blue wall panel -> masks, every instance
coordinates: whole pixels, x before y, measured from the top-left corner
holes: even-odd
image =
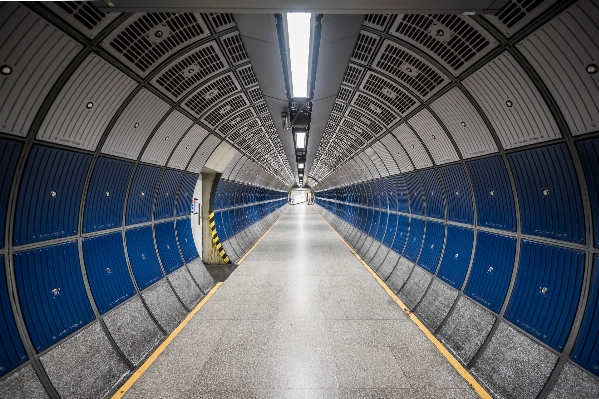
[[[404,177],[400,175],[397,175],[392,178],[394,189],[394,193],[396,197],[397,205],[394,209],[406,213],[410,211],[409,206],[409,195],[407,186]]]
[[[522,244],[520,263],[516,283],[506,314],[506,318],[540,340],[557,350],[562,351],[573,322],[581,291],[584,269],[584,253],[524,240]]]
[[[599,138],[582,141],[576,143],[584,171],[592,209],[594,244],[594,248],[599,248],[599,161]]]
[[[410,213],[424,216],[424,197],[420,180],[416,172],[404,174],[404,177],[409,196]]]
[[[86,271],[94,299],[99,311],[103,314],[134,295],[135,291],[130,276],[125,257],[122,235],[119,231],[115,233],[84,239],[82,243]]]
[[[443,195],[443,191],[441,187],[440,181],[436,171],[433,169],[418,172],[421,179],[426,207],[426,212],[427,216],[435,218],[445,218],[445,213]]]
[[[594,260],[591,286],[585,314],[583,321],[572,356],[573,360],[599,377],[599,255],[596,255]]]
[[[133,167],[132,163],[101,157],[97,161],[94,168],[87,192],[84,215],[83,232],[90,232],[118,227],[122,226],[122,218],[124,202],[127,189]]]
[[[474,218],[472,199],[470,188],[464,168],[461,164],[450,165],[439,169],[446,195],[449,220],[469,224],[473,224]]]
[[[173,222],[167,222],[154,225],[156,243],[161,261],[165,271],[168,274],[183,266],[183,262],[178,249],[175,234]]]
[[[126,241],[128,256],[134,276],[136,282],[140,290],[143,290],[162,278],[163,274],[156,253],[151,226],[131,229],[126,231]]]
[[[154,201],[154,196],[159,178],[162,170],[156,167],[143,165],[139,165],[136,170],[135,175],[129,193],[127,203],[126,224],[129,225],[151,221]]]
[[[0,329],[1,333],[0,348],[0,376],[2,376],[27,360],[27,356],[18,333],[12,311],[5,277],[4,258],[0,255]]]
[[[447,231],[447,240],[438,276],[443,280],[458,290],[462,287],[470,262],[472,251],[474,235],[473,230],[465,228],[449,225]]]
[[[516,239],[509,237],[483,232],[478,232],[475,255],[471,271],[464,293],[470,297],[496,313],[498,313],[503,305],[510,282],[513,271],[516,247]]]
[[[389,214],[385,212],[381,212],[380,220],[379,223],[378,228],[375,235],[375,239],[380,242],[382,242],[383,238],[384,238],[387,227],[387,223]]]
[[[178,240],[181,248],[181,251],[186,262],[188,263],[195,259],[199,257],[196,245],[193,237],[191,223],[191,218],[186,218],[184,219],[180,219],[176,221],[176,227]]]
[[[424,220],[421,219],[411,218],[408,238],[408,242],[403,255],[408,259],[413,262],[415,262],[420,252],[423,238],[424,236]]]
[[[516,221],[514,200],[511,185],[505,164],[500,156],[497,156],[489,158],[467,162],[467,166],[471,179],[476,203],[477,215],[477,224],[486,227],[516,231]]]
[[[16,279],[21,307],[28,331],[35,348],[39,352],[64,338],[87,324],[95,318],[90,304],[87,298],[80,266],[77,242],[63,244],[14,254]]]
[[[445,232],[445,224],[433,222],[429,220],[426,225],[425,238],[421,256],[418,260],[418,264],[428,271],[432,273],[436,271],[443,247]]]
[[[180,180],[182,176],[182,172],[170,170],[166,170],[161,180],[157,195],[155,213],[155,220],[170,218],[174,216],[174,209],[176,196]]]
[[[391,248],[397,228],[398,215],[391,212],[388,216],[387,224],[385,234],[382,243],[388,247]]]
[[[371,217],[369,213],[368,219],[369,218],[371,222],[368,231],[367,229],[368,234],[372,237],[375,237],[379,224],[380,226],[381,213],[378,209],[373,211],[369,210],[369,212],[373,212]]]
[[[398,218],[397,225],[393,242],[392,247],[395,251],[401,254],[403,253],[408,235],[409,226],[410,218],[407,216],[399,215]]]
[[[538,148],[508,155],[514,174],[518,194],[523,233],[547,237],[581,243],[585,242],[583,209],[578,181],[569,152],[565,144],[561,143],[556,145]]]
[[[4,139],[0,139],[0,227],[0,248],[3,248],[4,244],[4,229],[6,218],[8,199],[15,169],[22,147],[22,143]]]
[[[194,192],[199,175],[193,174],[185,174],[182,179],[180,188],[177,197],[176,216],[185,216],[190,215]]]
[[[22,179],[17,204],[14,226],[14,244],[18,245],[77,234],[80,201],[86,176],[91,160],[90,155],[36,145],[32,148]]]

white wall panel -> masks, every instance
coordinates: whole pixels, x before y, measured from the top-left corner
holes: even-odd
[[[378,141],[372,145],[372,149],[377,153],[384,165],[387,171],[387,175],[395,175],[400,173],[400,169],[396,163],[394,158],[389,151],[381,141]]]
[[[179,112],[174,110],[167,118],[161,126],[157,130],[141,157],[141,161],[159,165],[165,165],[171,153],[181,138],[191,126],[193,122],[188,118]]]
[[[377,153],[372,147],[370,147],[365,149],[365,153],[370,159],[381,177],[389,176],[389,172],[385,166],[385,165],[381,158]]]
[[[432,166],[434,166],[424,147],[411,128],[404,123],[398,127],[392,132],[395,137],[401,144],[412,161],[416,169],[420,169]]]
[[[387,149],[402,173],[405,173],[414,170],[413,164],[404,149],[397,140],[393,134],[386,134],[380,141]]]
[[[447,135],[441,126],[433,116],[428,109],[424,109],[408,120],[412,127],[425,144],[434,160],[437,165],[445,164],[451,162],[460,160],[454,147]]]
[[[217,137],[211,134],[202,143],[189,164],[187,170],[196,173],[200,173],[204,165],[216,147],[220,144],[221,140]]]
[[[210,133],[198,125],[193,125],[192,127],[181,141],[175,150],[170,159],[167,166],[176,169],[185,169],[190,159],[201,143]]]

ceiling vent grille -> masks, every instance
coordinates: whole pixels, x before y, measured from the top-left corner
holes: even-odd
[[[248,65],[237,69],[237,72],[238,76],[244,87],[249,87],[258,84],[258,82],[256,78],[251,65]]]
[[[374,100],[367,96],[359,92],[354,98],[352,105],[371,115],[380,121],[389,128],[399,121],[399,117],[388,109],[387,107],[379,102]]]
[[[264,100],[261,91],[259,87],[252,89],[247,91],[249,97],[251,102],[259,102]]]
[[[418,101],[398,86],[389,80],[379,75],[369,71],[366,76],[360,89],[372,95],[376,98],[393,107],[394,110],[402,116],[405,116],[419,105]]]
[[[349,64],[347,69],[342,83],[350,86],[355,87],[359,83],[361,78],[364,71],[364,68],[353,64]]]
[[[228,65],[216,43],[213,41],[199,47],[195,50],[180,57],[176,60],[163,72],[158,75],[153,81],[165,94],[175,101],[197,84],[209,77],[228,68]]]
[[[351,57],[351,61],[352,60],[361,64],[368,65],[370,62],[375,51],[377,45],[380,39],[380,37],[374,34],[365,31],[361,31],[359,35]]]
[[[456,76],[458,75],[491,50],[498,44],[491,34],[487,32],[472,19],[455,15],[437,15],[406,14],[398,16],[389,33],[402,39],[412,43],[421,48],[423,47],[429,50],[431,56],[441,63]]]
[[[112,32],[105,41],[109,45],[102,45],[112,54],[139,75],[144,76],[177,50],[210,35],[210,33],[199,13],[141,13],[135,15],[132,19],[128,20]]]
[[[235,115],[219,126],[216,130],[219,133],[224,136],[230,133],[234,129],[241,125],[243,122],[256,117],[255,111],[251,108],[248,108]]]
[[[58,1],[54,2],[44,2],[43,5],[54,12],[90,39],[95,37],[99,33],[109,24],[121,14],[119,13],[105,13],[94,6],[91,2],[83,1]]]
[[[495,15],[484,16],[507,37],[511,36],[533,20],[550,6],[556,2],[556,0],[511,0],[506,3],[504,7],[497,11]]]
[[[352,97],[353,90],[347,87],[341,86],[337,97],[338,100],[344,102],[349,102],[351,99],[351,95]]]
[[[346,113],[346,117],[350,118],[366,127],[373,133],[376,135],[378,135],[384,131],[384,128],[376,122],[362,112],[350,106]],[[343,119],[345,123],[348,119]]]
[[[207,16],[213,28],[216,32],[220,32],[225,30],[236,26],[233,16],[233,14],[227,13],[208,13]]]
[[[393,77],[410,88],[424,99],[427,99],[449,82],[439,70],[410,51],[396,43],[387,39],[383,44],[373,63],[373,68],[384,72]]]
[[[220,39],[230,60],[233,65],[238,65],[247,61],[248,61],[248,57],[243,45],[239,32],[234,32],[221,37]]]
[[[329,123],[333,125],[331,126],[336,126],[340,121],[341,120],[341,116],[336,114],[331,114],[329,118]],[[327,124],[327,127],[329,127],[329,124]]]
[[[260,123],[259,119],[255,118],[240,125],[235,128],[230,130],[230,135],[226,138],[233,142],[237,140],[243,135],[245,135],[252,130],[260,127]]]
[[[239,111],[244,108],[250,105],[244,93],[241,93],[221,103],[217,106],[210,112],[202,118],[202,122],[209,126],[213,128],[228,117],[234,113]]]
[[[364,20],[363,25],[376,29],[380,31],[384,31],[388,23],[391,18],[391,14],[367,14]]]
[[[268,108],[265,102],[260,102],[262,103],[255,103],[254,105],[259,115],[265,114],[269,112]]]
[[[341,114],[344,112],[345,108],[345,104],[335,101],[333,107],[332,112],[335,113]]]
[[[237,92],[241,89],[233,74],[232,73],[228,73],[210,82],[199,89],[181,105],[187,110],[198,117],[212,106],[222,99],[233,93]]]
[[[368,141],[374,138],[374,134],[365,128],[346,118],[344,118],[341,123],[341,126],[336,130],[339,132],[344,131],[343,127],[349,130],[349,131],[353,132],[358,135],[364,140]]]
[[[270,113],[266,113],[266,114],[260,116],[260,120],[261,119],[263,124],[267,129],[271,128],[270,126],[271,124],[274,129],[274,123]]]
[[[345,142],[353,142],[356,144],[355,149],[357,150],[363,146],[368,142],[374,138],[374,136],[368,132],[364,130],[354,130],[350,129],[340,126],[337,131],[338,133],[336,138],[341,139]]]

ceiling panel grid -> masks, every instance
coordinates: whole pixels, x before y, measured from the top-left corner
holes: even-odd
[[[241,90],[241,88],[237,80],[232,72],[229,72],[212,80],[195,90],[181,105],[185,109],[194,115],[198,117],[205,113],[209,108],[230,95]]]
[[[403,117],[407,115],[417,107],[420,103],[415,98],[399,86],[383,76],[371,71],[368,71],[360,87],[361,90],[390,105],[394,110],[396,112]]]
[[[515,0],[508,0],[506,4],[493,15],[485,15],[484,17],[488,20],[507,37],[509,37],[531,22],[544,11],[558,0],[529,1]]]
[[[202,142],[209,134],[209,132],[199,125],[194,124],[185,136],[180,142],[168,162],[168,167],[181,170],[185,169],[190,159]]]
[[[408,120],[409,123],[427,147],[436,164],[439,165],[460,160],[451,141],[441,126],[427,108],[423,110]]]
[[[211,128],[215,127],[221,122],[233,114],[251,105],[247,97],[244,93],[240,93],[229,98],[214,106],[211,110],[200,119],[204,124]]]
[[[43,2],[44,6],[51,10],[87,37],[92,39],[96,36],[114,20],[121,14],[119,13],[108,13],[96,8],[92,2],[74,1],[59,1],[49,2]]]
[[[169,156],[181,138],[191,126],[193,122],[188,118],[179,112],[174,110],[160,126],[150,141],[143,154],[140,161],[164,166]]]

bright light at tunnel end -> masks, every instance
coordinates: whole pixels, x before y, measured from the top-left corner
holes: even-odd
[[[311,13],[287,13],[287,22],[290,58],[290,63],[292,86],[292,97],[308,97],[308,79],[310,32],[310,27]]]

